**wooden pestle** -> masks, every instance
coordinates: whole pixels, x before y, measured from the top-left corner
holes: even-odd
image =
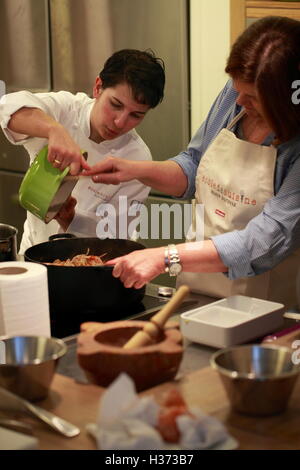
[[[183,300],[188,294],[190,291],[188,286],[182,285],[176,292],[170,300],[164,306],[161,310],[150,319],[150,322],[146,323],[144,328],[131,337],[129,341],[124,345],[124,349],[131,349],[144,346],[150,343],[151,341],[156,339],[163,328],[166,322],[170,316],[181,304]]]

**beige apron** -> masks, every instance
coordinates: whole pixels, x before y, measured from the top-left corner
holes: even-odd
[[[196,178],[196,192],[195,196],[197,204],[204,204],[204,238],[208,239],[217,234],[243,229],[251,219],[261,212],[266,201],[274,195],[274,175],[276,159],[276,150],[274,146],[269,147],[247,142],[238,138],[230,130],[243,115],[246,111],[242,111],[229,125],[227,129],[223,129],[209,147],[203,156],[199,165]],[[300,250],[268,272],[252,277],[229,280],[227,276],[222,273],[183,273],[178,276],[177,285],[188,284],[193,292],[220,298],[239,294],[281,302],[290,307],[296,304],[296,286],[295,281],[300,261]]]

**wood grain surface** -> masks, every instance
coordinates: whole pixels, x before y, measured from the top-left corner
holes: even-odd
[[[300,449],[300,383],[299,378],[295,388],[287,411],[279,415],[266,418],[259,418],[249,417],[231,412],[227,398],[217,372],[208,367],[189,374],[175,381],[162,384],[142,393],[141,395],[153,395],[159,403],[163,400],[164,393],[174,386],[179,388],[189,406],[197,406],[204,412],[214,416],[222,421],[232,436],[238,440],[240,449]],[[54,379],[49,397],[38,404],[48,410],[79,426],[81,430],[80,435],[74,438],[65,438],[47,428],[44,424],[28,417],[22,417],[22,420],[33,424],[34,434],[39,440],[40,449],[57,450],[61,449],[78,450],[83,449],[87,450],[97,449],[94,441],[87,433],[85,428],[87,423],[95,422],[101,396],[105,389],[93,385],[76,383],[73,379],[57,374]]]

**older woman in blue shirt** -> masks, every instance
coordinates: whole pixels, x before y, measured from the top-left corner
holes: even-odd
[[[179,198],[195,198],[197,203],[204,205],[204,240],[158,248],[143,250],[110,261],[114,266],[113,274],[121,279],[126,287],[140,287],[165,271],[178,276],[178,283],[188,283],[193,291],[217,297],[222,297],[238,293],[283,302],[288,306],[295,302],[295,279],[300,259],[300,106],[294,98],[300,74],[300,21],[278,17],[266,17],[254,23],[238,38],[231,51],[226,69],[231,78],[215,101],[205,121],[192,139],[186,151],[167,161],[161,162],[132,162],[110,158],[92,167],[93,180],[103,183],[114,184],[135,179],[158,190]]]

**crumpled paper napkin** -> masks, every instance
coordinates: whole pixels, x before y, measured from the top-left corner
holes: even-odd
[[[160,408],[152,396],[140,397],[136,394],[134,382],[127,374],[122,373],[108,388],[102,396],[96,424],[92,423],[87,425],[87,430],[96,440],[98,447],[103,450],[121,450],[130,449],[141,450],[186,449],[205,449],[209,448],[232,449],[236,447],[237,443],[228,433],[222,423],[215,418],[206,415],[197,408],[189,408],[194,417],[187,415],[179,415],[176,420],[181,436],[180,442],[176,444],[165,442],[155,427],[157,422]]]

